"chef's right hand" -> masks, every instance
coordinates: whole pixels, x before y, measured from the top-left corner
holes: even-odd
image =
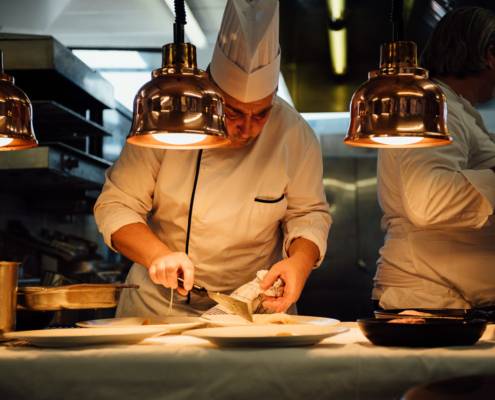
[[[148,270],[151,280],[156,284],[160,284],[168,288],[177,290],[179,294],[185,296],[192,289],[194,280],[194,266],[192,262],[184,252],[173,252],[166,255],[159,256],[152,261]],[[184,287],[179,287],[177,278],[179,275],[183,277],[184,283]]]

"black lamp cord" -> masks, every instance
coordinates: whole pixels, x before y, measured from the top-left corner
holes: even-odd
[[[392,0],[391,20],[392,22],[392,38],[394,42],[404,40],[404,30],[403,7],[403,0]]]
[[[177,45],[184,42],[184,27],[186,23],[186,19],[185,6],[184,0],[175,0],[174,2],[175,14],[176,18],[174,24],[174,43]]]
[[[184,27],[186,23],[186,16],[184,0],[175,0],[174,3],[175,14],[174,31],[174,44],[177,45],[176,50],[179,54],[182,50],[180,44],[184,43],[185,38],[184,31]],[[202,150],[199,150],[196,166],[193,188],[191,195],[189,207],[187,227],[186,235],[185,250],[187,256],[189,252],[189,247],[191,223],[196,189],[198,180],[202,154]],[[187,299],[188,305],[190,302],[190,292],[188,292]],[[182,57],[178,57],[179,61]]]
[[[196,165],[193,187],[190,200],[188,218],[186,235],[185,250],[186,255],[188,255],[189,250],[190,232],[192,216],[193,209],[195,196],[201,163],[202,155],[203,150],[199,150]],[[187,303],[190,303],[190,292],[188,292],[187,299]]]

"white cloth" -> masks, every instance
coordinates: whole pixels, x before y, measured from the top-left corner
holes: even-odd
[[[270,268],[274,263],[287,256],[286,251],[293,238],[303,237],[314,243],[319,249],[321,263],[326,251],[327,238],[331,220],[322,182],[322,157],[318,141],[310,128],[298,113],[281,99],[276,98],[269,118],[262,132],[252,145],[239,149],[220,149],[203,150],[192,215],[189,246],[189,256],[196,267],[195,283],[214,291],[229,292],[254,278],[258,270]],[[157,236],[173,251],[184,251],[189,209],[198,151],[164,150],[126,145],[120,157],[107,173],[107,180],[95,206],[96,222],[107,244],[111,247],[111,235],[124,225],[137,222],[148,223]]]
[[[263,296],[279,297],[283,295],[283,289],[284,283],[279,277],[271,287],[266,290],[262,290],[260,285],[268,272],[268,270],[261,270],[256,273],[256,277],[252,280],[244,284],[232,292],[230,296],[245,303],[247,303],[251,314],[258,313],[273,313],[270,311],[265,309],[262,304]],[[221,313],[229,313],[229,310],[226,309],[219,304],[206,312],[203,316],[206,316],[210,314],[215,315]]]
[[[380,252],[373,296],[385,308],[465,308],[495,304],[495,229],[492,216],[495,204],[495,173],[488,168],[495,166],[495,139],[487,132],[480,115],[468,101],[457,95],[445,84],[438,82],[447,97],[448,113],[448,127],[453,139],[452,145],[427,149],[380,150],[378,162],[378,193],[380,204],[384,212],[382,227],[387,230],[385,243]]]
[[[252,102],[266,97],[277,89],[280,67],[279,26],[279,9],[278,0],[228,0],[210,66],[211,75],[220,88],[233,97],[242,102]]]

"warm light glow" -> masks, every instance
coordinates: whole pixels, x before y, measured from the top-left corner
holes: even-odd
[[[176,145],[188,145],[198,143],[204,140],[208,136],[204,134],[184,133],[163,133],[159,134],[153,134],[153,138],[159,141],[167,144]]]
[[[347,38],[346,40],[347,33],[345,28],[338,30],[329,30],[329,38],[330,46],[331,60],[333,72],[337,75],[341,75],[345,73],[347,68]]]
[[[13,140],[13,138],[6,138],[0,137],[0,147],[3,147],[9,145]]]
[[[413,136],[415,137],[409,136],[398,136],[396,137],[371,137],[371,140],[378,143],[386,145],[393,145],[397,146],[410,145],[418,143],[424,139],[421,137]]]

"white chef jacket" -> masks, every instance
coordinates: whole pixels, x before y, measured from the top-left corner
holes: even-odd
[[[308,239],[318,247],[320,255],[319,265],[325,254],[331,218],[322,183],[322,156],[318,141],[311,129],[298,113],[280,98],[276,98],[269,119],[260,135],[253,144],[241,149],[210,149],[202,151],[193,206],[188,253],[195,266],[195,282],[214,291],[228,292],[253,279],[258,270],[269,268],[285,255],[291,240],[300,237]],[[198,157],[198,151],[152,149],[126,144],[118,160],[109,170],[103,190],[96,203],[94,211],[97,224],[107,244],[111,247],[111,235],[124,225],[137,222],[148,223],[155,234],[173,251],[185,251],[188,216]]]
[[[378,191],[379,201],[384,213],[381,227],[387,231],[384,245],[380,251],[373,295],[383,308],[466,308],[495,305],[495,227],[492,215],[495,204],[495,173],[488,168],[495,166],[495,146],[494,137],[488,133],[480,115],[467,100],[459,96],[445,84],[438,81],[447,98],[449,131],[453,138],[453,143],[447,146],[423,149],[408,149],[380,150],[378,158]]]

